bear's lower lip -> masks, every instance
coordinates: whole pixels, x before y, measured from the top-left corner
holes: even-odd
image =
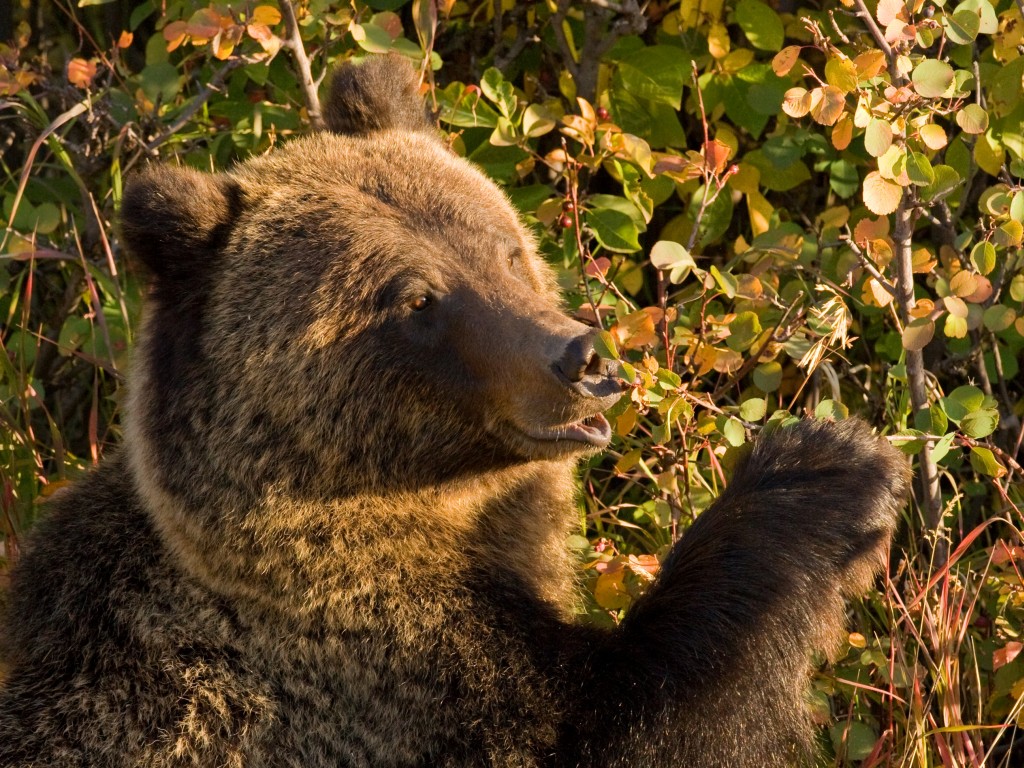
[[[532,428],[525,431],[528,436],[535,440],[548,442],[553,441],[569,441],[580,442],[598,448],[604,448],[611,441],[611,425],[603,414],[599,413],[577,422],[550,428]]]

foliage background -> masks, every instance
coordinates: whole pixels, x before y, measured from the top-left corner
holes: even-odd
[[[123,377],[143,291],[113,227],[125,174],[154,158],[215,170],[320,124],[316,88],[333,62],[396,51],[420,65],[425,91],[454,150],[473,159],[506,188],[561,276],[572,309],[603,326],[605,353],[619,357],[632,389],[613,412],[614,448],[584,468],[580,530],[568,543],[579,552],[594,621],[616,622],[657,571],[657,557],[719,491],[739,453],[758,430],[800,415],[865,417],[909,453],[919,479],[885,583],[850,610],[853,630],[839,659],[815,675],[813,698],[823,752],[833,765],[1021,765],[1024,686],[1020,447],[1024,433],[1018,371],[1024,339],[1024,17],[1015,0],[854,0],[764,3],[759,0],[478,0],[267,0],[210,5],[204,0],[14,0],[0,15],[0,135],[4,232],[0,246],[0,526],[4,574],[48,495],[84,471],[118,440]]]

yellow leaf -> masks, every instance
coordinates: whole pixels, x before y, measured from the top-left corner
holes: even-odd
[[[847,58],[833,57],[826,62],[825,69],[826,81],[844,93],[849,93],[857,89],[858,81],[858,73],[854,62]]]
[[[732,73],[738,72],[750,64],[754,58],[754,53],[752,49],[742,48],[731,52],[726,56],[722,63],[723,72]]]
[[[798,118],[805,116],[811,110],[811,94],[805,89],[801,87],[795,87],[786,91],[782,105],[783,110],[789,117]]]
[[[872,171],[866,177],[863,184],[863,197],[866,207],[877,215],[887,215],[896,211],[902,198],[903,190],[899,185],[883,178],[878,171]]]
[[[594,597],[597,603],[606,610],[616,611],[627,607],[631,601],[624,582],[625,571],[621,568],[614,572],[607,571],[598,577],[594,590]]]
[[[867,279],[866,288],[870,295],[873,305],[881,307],[885,307],[893,301],[894,297],[891,293],[874,278]]]
[[[919,133],[922,141],[929,149],[938,150],[946,146],[948,140],[944,129],[940,126],[930,122],[929,124],[922,126]]]
[[[117,46],[122,49],[130,47],[134,37],[133,33],[126,31],[122,31],[117,42]]]
[[[918,248],[913,251],[912,256],[912,271],[916,274],[927,274],[937,265],[937,261],[935,257],[931,252],[924,248]]]
[[[987,173],[992,176],[998,177],[1003,167],[1005,160],[1005,152],[1002,146],[990,139],[987,133],[977,137],[974,149],[974,159],[978,166]]]
[[[716,59],[721,59],[727,56],[730,51],[730,40],[727,28],[721,24],[715,24],[708,30],[707,37],[708,46],[710,54]]]
[[[774,209],[767,199],[756,190],[747,194],[747,205],[750,219],[752,234],[755,236],[765,233],[769,230],[771,223],[771,219]]]
[[[877,49],[871,49],[856,56],[853,62],[860,80],[869,80],[877,76],[885,66],[886,61],[884,53]]]
[[[848,642],[853,647],[862,649],[865,648],[867,643],[864,635],[858,632],[851,632],[848,637]]]
[[[950,293],[956,297],[965,297],[969,296],[975,292],[977,288],[977,279],[974,274],[965,270],[961,270],[951,277],[949,284]]]
[[[282,17],[281,13],[277,8],[267,5],[262,5],[256,7],[253,11],[250,21],[256,24],[260,24],[268,26],[273,26],[279,23]]]
[[[944,332],[947,337],[952,338],[964,338],[967,334],[968,328],[966,319],[952,315],[947,315],[944,326]]]
[[[783,77],[790,72],[799,59],[801,48],[800,46],[787,46],[780,51],[772,60],[772,66],[773,70],[777,76]]]
[[[737,165],[737,171],[729,177],[728,185],[734,189],[744,194],[757,193],[760,179],[760,171],[755,166],[742,162]]]
[[[828,85],[813,89],[811,93],[812,102],[811,107],[811,117],[819,124],[830,126],[835,124],[843,114],[845,107],[845,93],[840,89],[832,85]]]

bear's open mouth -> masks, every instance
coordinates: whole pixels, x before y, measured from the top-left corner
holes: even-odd
[[[597,448],[603,448],[609,444],[612,435],[610,423],[603,414],[598,413],[576,422],[549,428],[532,428],[526,431],[527,435],[537,441],[563,441],[567,440],[584,443]]]

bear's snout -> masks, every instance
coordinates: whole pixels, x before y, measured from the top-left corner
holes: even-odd
[[[555,374],[575,390],[586,396],[599,399],[619,394],[622,388],[620,383],[614,376],[612,361],[603,359],[596,350],[595,341],[599,332],[595,329],[589,329],[568,342],[562,353],[553,366]]]

